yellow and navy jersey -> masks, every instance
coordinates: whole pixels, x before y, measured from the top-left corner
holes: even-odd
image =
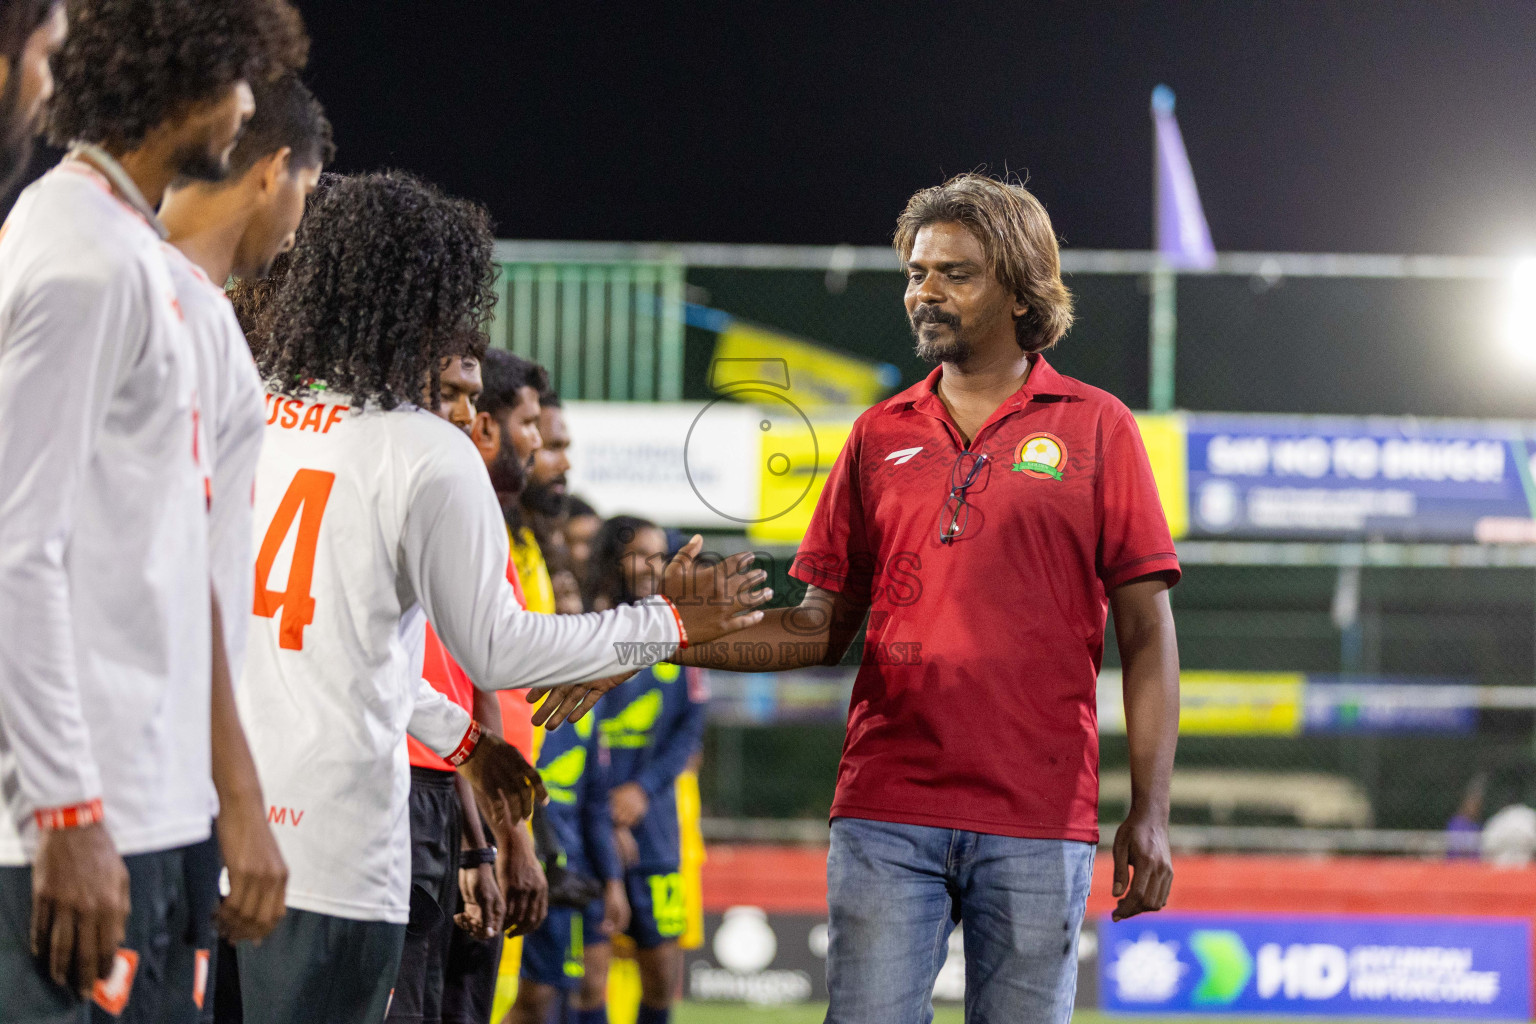
[[[662,663],[643,670],[604,696],[597,706],[600,731],[610,754],[609,787],[632,781],[643,787],[649,800],[648,815],[632,830],[639,850],[639,867],[649,871],[677,871],[681,859],[675,783],[701,745],[708,697],[701,670]]]
[[[589,714],[576,722],[546,733],[536,762],[550,798],[545,813],[567,857],[566,865],[570,870],[607,880],[621,877],[622,869],[613,842],[607,783],[608,753],[594,715]]]

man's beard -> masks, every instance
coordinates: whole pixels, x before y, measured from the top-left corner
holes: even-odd
[[[33,140],[39,126],[34,121],[22,118],[19,110],[21,75],[15,67],[16,60],[12,59],[13,73],[9,75],[5,89],[0,95],[0,195],[8,193],[28,167],[33,150]]]
[[[556,484],[564,484],[565,480],[563,476],[547,483],[529,483],[522,497],[522,504],[531,512],[552,518],[560,516],[567,508],[567,494],[554,488]]]
[[[962,363],[968,360],[972,353],[971,345],[963,336],[960,316],[920,304],[909,320],[916,343],[916,353],[920,359],[934,366],[942,362]],[[931,340],[925,337],[921,327],[926,324],[941,324],[950,327],[951,335],[947,340]]]
[[[508,445],[503,445],[496,458],[489,467],[489,471],[494,490],[500,495],[520,496],[527,484],[532,462],[531,454],[527,459],[520,459],[514,449]]]
[[[211,153],[209,140],[204,139],[199,142],[191,143],[175,154],[174,163],[178,179],[215,183],[223,181],[229,175],[230,167],[227,154],[221,156]]]

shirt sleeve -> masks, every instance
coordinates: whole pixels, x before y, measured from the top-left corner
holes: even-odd
[[[470,713],[452,701],[423,677],[418,676],[416,682],[415,705],[407,727],[408,734],[443,758],[455,752],[466,735],[471,723]]]
[[[1127,411],[1110,427],[1101,452],[1096,511],[1099,523],[1099,540],[1095,568],[1107,591],[1144,576],[1161,573],[1169,576],[1170,586],[1178,581],[1181,571],[1147,453],[1134,417]]]
[[[78,496],[110,405],[121,360],[134,358],[123,350],[143,334],[143,315],[131,275],[120,274],[108,279],[63,276],[44,279],[22,296],[0,327],[0,481],[0,621],[6,624],[6,638],[0,645],[0,746],[8,747],[17,764],[20,802],[28,812],[81,803],[101,796],[100,778],[81,704],[66,556],[74,529]]]
[[[589,745],[586,770],[583,781],[584,791],[582,798],[582,840],[587,852],[589,862],[599,879],[605,882],[623,877],[623,869],[613,838],[613,827],[609,797],[611,777],[609,751],[598,723],[594,721],[591,735],[587,741]]]
[[[672,786],[702,742],[707,708],[707,699],[702,685],[696,685],[694,678],[687,676],[674,685],[682,692],[673,695],[680,705],[679,711],[665,734],[659,737],[644,767],[634,779],[652,799],[665,787]],[[700,673],[699,668],[684,668],[684,673]]]
[[[658,598],[604,612],[557,616],[524,611],[505,576],[509,548],[502,514],[481,460],[467,440],[456,436],[420,468],[401,539],[402,570],[444,647],[481,690],[548,686],[601,679],[657,663],[677,652],[679,637],[678,623],[668,603]]]
[[[789,575],[807,584],[840,594],[857,604],[868,605],[871,599],[874,570],[874,562],[867,533],[859,484],[857,451],[861,433],[857,423],[829,473],[806,534],[789,569]]]

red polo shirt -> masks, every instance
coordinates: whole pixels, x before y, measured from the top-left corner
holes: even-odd
[[[862,414],[832,469],[790,575],[871,607],[866,644],[856,680],[832,815],[1035,838],[1097,842],[1098,749],[1095,695],[1111,588],[1150,574],[1180,575],[1179,565],[1136,422],[1124,405],[1108,393],[1060,375],[1037,356],[1027,382],[986,420],[968,449],[989,456],[966,497],[971,506],[964,533],[948,545],[939,542],[940,519],[964,440],[934,390],[943,370]]]

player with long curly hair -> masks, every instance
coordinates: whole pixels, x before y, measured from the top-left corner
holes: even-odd
[[[129,1021],[191,1019],[199,1011],[207,954],[188,939],[190,907],[215,904],[217,878],[189,874],[189,853],[206,842],[217,805],[220,841],[233,863],[276,862],[259,900],[281,900],[281,867],[257,780],[233,714],[215,716],[212,694],[228,673],[207,554],[207,467],[197,397],[196,352],[181,322],[155,210],[174,177],[220,177],[253,104],[250,86],[301,64],[308,48],[299,14],[283,0],[66,0],[72,31],[52,62],[57,88],[48,108],[52,137],[72,145],[66,160],[21,195],[0,238],[0,547],[0,617],[9,631],[0,653],[0,758],[15,768],[0,793],[0,1021],[78,1019],[84,998]],[[234,936],[263,934],[225,919]]]
[[[388,172],[330,182],[299,229],[298,242],[280,286],[256,315],[270,333],[263,346],[261,367],[279,393],[300,399],[309,396],[309,380],[322,379],[327,387],[387,410],[439,393],[438,368],[441,359],[461,354],[462,336],[476,337],[496,302],[489,219],[483,207],[454,199],[403,172]]]
[[[259,365],[268,379],[268,427],[256,477],[255,514],[257,548],[254,614],[238,700],[290,874],[286,918],[261,946],[241,943],[237,956],[246,1022],[380,1020],[397,971],[412,899],[407,733],[467,776],[495,828],[508,829],[531,812],[543,784],[523,757],[420,678],[425,624],[478,689],[552,688],[535,720],[550,727],[581,715],[628,670],[671,656],[690,637],[716,637],[759,620],[761,572],[745,571],[751,555],[732,558],[689,581],[684,560],[668,568],[662,595],[598,616],[548,616],[525,613],[505,575],[509,550],[501,510],[478,450],[463,432],[428,410],[440,392],[439,367],[488,316],[494,300],[491,235],[486,212],[403,173],[390,172],[335,179],[303,220],[285,277],[256,319],[271,325]],[[672,604],[690,586],[689,595],[735,593],[733,599]],[[512,889],[512,865],[501,856],[497,875]],[[696,536],[686,551],[691,560],[703,543]]]

